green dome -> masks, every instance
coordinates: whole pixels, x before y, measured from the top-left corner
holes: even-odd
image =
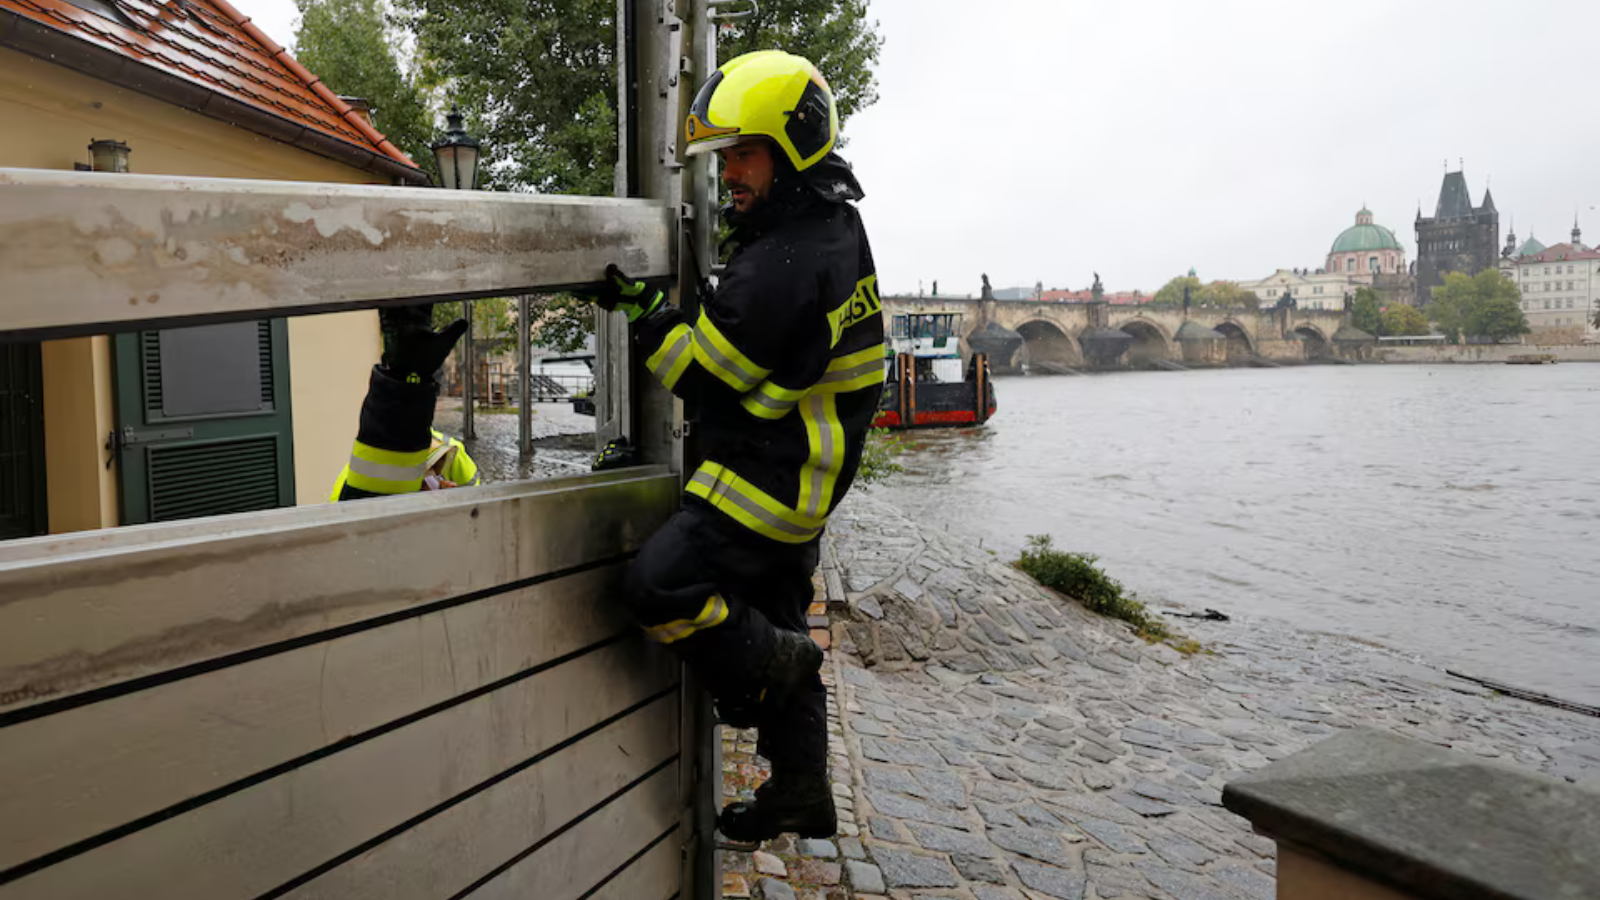
[[[1330,252],[1335,254],[1349,252],[1364,252],[1380,250],[1404,250],[1392,231],[1382,226],[1374,224],[1358,224],[1347,229],[1337,238]]]
[[[1517,257],[1536,255],[1543,252],[1548,248],[1535,238],[1531,236],[1514,254]]]

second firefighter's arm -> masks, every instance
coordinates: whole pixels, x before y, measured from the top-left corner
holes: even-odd
[[[409,384],[390,375],[382,367],[374,366],[369,379],[369,388],[360,413],[359,428],[338,496],[342,500],[409,493],[421,490],[432,443],[431,424],[435,408],[436,388],[431,380]]]

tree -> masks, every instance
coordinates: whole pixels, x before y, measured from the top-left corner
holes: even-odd
[[[1152,301],[1154,305],[1174,307],[1182,307],[1185,287],[1189,289],[1192,303],[1199,306],[1203,301],[1202,296],[1205,288],[1197,277],[1185,276],[1172,279],[1156,292]]]
[[[842,125],[849,117],[878,101],[875,67],[884,40],[877,33],[877,21],[867,21],[867,0],[762,0],[757,16],[735,20],[718,36],[718,57],[724,61],[754,50],[779,49],[808,58],[819,67],[833,92]]]
[[[1433,288],[1433,300],[1428,310],[1430,316],[1452,343],[1458,343],[1463,334],[1498,341],[1529,332],[1526,317],[1522,314],[1520,289],[1496,269],[1486,269],[1473,277],[1457,272],[1446,273],[1443,284]]]
[[[1376,337],[1385,334],[1377,293],[1369,287],[1357,288],[1352,305],[1352,326]]]
[[[417,78],[402,67],[396,49],[397,37],[386,21],[381,0],[295,0],[302,16],[295,39],[297,59],[339,95],[364,97],[371,105],[375,127],[425,171],[436,169],[430,147],[433,136],[433,118]]]
[[[615,0],[395,0],[403,23],[415,35],[427,85],[448,85],[450,99],[466,113],[470,128],[484,143],[480,182],[488,189],[591,195],[613,194],[617,156]],[[842,122],[877,99],[874,70],[881,45],[876,22],[866,20],[866,0],[765,0],[756,17],[733,20],[719,36],[719,57],[725,60],[753,48],[780,47],[816,62],[832,87]],[[569,297],[546,302],[534,340],[563,352],[577,349],[593,328],[592,307]]]
[[[428,84],[449,85],[451,100],[459,104],[484,145],[484,184],[489,188],[607,196],[613,192],[616,143],[615,0],[483,0],[469,4],[454,0],[396,0],[404,22],[416,36]],[[756,17],[731,21],[718,41],[722,60],[750,49],[778,46],[816,61],[834,90],[842,121],[877,100],[874,67],[881,45],[875,23],[866,21],[866,0],[766,0]]]
[[[533,297],[529,307],[532,323],[531,344],[561,353],[571,353],[582,349],[589,334],[593,333],[594,307],[592,303],[567,295],[544,295]],[[514,300],[509,298],[490,298],[475,301],[473,318],[474,340],[480,345],[485,341],[493,341],[488,346],[489,352],[510,351],[516,346],[517,330]],[[463,315],[462,303],[456,301],[433,304],[433,321],[435,329],[442,329]]]
[[[1249,307],[1251,300],[1255,300],[1255,308],[1259,308],[1259,300],[1255,299],[1254,293],[1242,290],[1236,282],[1218,280],[1206,285],[1195,302],[1202,302],[1223,308]]]
[[[1398,304],[1384,310],[1381,315],[1382,334],[1408,336],[1430,334],[1430,328],[1426,315],[1414,306]]]

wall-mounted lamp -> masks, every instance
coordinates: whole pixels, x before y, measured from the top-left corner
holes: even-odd
[[[127,144],[111,139],[92,140],[89,149],[92,159],[92,170],[99,172],[125,173],[129,171],[129,156],[131,149]]]

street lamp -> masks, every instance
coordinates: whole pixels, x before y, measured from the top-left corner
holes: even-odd
[[[92,140],[88,148],[91,154],[93,170],[99,172],[125,173],[129,171],[129,154],[131,150],[127,144],[111,139]]]
[[[476,177],[480,153],[480,143],[464,131],[463,117],[457,108],[453,107],[447,117],[447,131],[445,137],[432,145],[443,189],[470,190],[476,187]],[[463,308],[468,324],[464,342],[463,359],[463,439],[476,439],[473,407],[475,363],[472,300],[463,301]]]
[[[464,131],[463,116],[454,106],[447,117],[447,131],[445,137],[432,145],[442,184],[445,189],[475,189],[480,147],[480,143]]]

